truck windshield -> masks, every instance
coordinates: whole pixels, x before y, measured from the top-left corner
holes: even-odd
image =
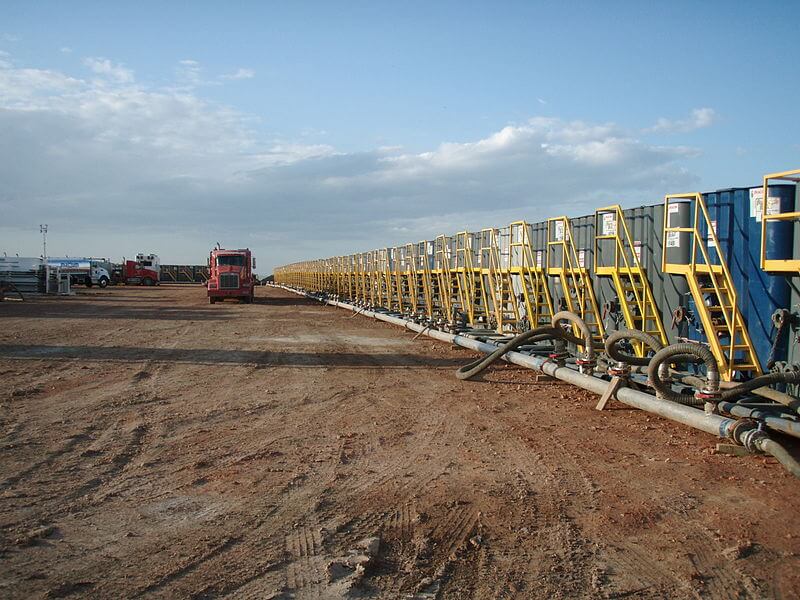
[[[217,258],[217,264],[220,266],[237,266],[241,267],[245,266],[245,257],[242,255],[219,255]]]

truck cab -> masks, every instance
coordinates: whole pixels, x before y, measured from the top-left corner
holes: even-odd
[[[207,284],[209,303],[213,304],[218,301],[222,301],[227,298],[237,298],[240,302],[252,303],[254,298],[255,276],[253,271],[255,267],[255,261],[249,249],[226,250],[226,249],[217,248],[211,251],[209,258],[209,278]]]
[[[125,274],[126,283],[150,286],[158,284],[160,279],[160,260],[158,255],[138,253],[135,261],[126,261]]]

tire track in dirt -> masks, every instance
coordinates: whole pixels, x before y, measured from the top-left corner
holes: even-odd
[[[37,473],[42,469],[46,467],[50,467],[59,459],[71,453],[78,448],[80,444],[91,440],[91,434],[96,430],[96,426],[90,425],[82,429],[79,433],[70,435],[67,439],[68,441],[57,450],[48,454],[44,459],[35,462],[30,466],[7,478],[0,482],[0,490],[6,490],[32,475]]]
[[[174,582],[184,577],[200,568],[207,562],[228,551],[242,540],[236,538],[232,539],[224,539],[214,545],[206,552],[185,562],[170,570],[156,581],[132,594],[132,598],[138,598],[152,594],[170,585]]]
[[[299,598],[315,598],[321,596],[326,577],[325,570],[325,559],[323,555],[322,542],[318,524],[313,521],[299,525],[292,531],[286,535],[286,551],[291,555],[292,559],[286,567],[286,590],[292,592]]]

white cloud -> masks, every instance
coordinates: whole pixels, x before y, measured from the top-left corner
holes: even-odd
[[[134,73],[120,64],[114,64],[108,59],[100,57],[88,57],[83,60],[83,64],[95,73],[106,77],[113,81],[120,83],[132,83],[134,80]]]
[[[70,47],[64,46],[59,49],[60,52],[66,54],[71,54],[73,51],[74,50]]]
[[[563,213],[578,215],[610,202],[656,202],[666,190],[684,188],[694,181],[680,164],[693,150],[645,143],[614,124],[537,118],[504,127],[477,140],[442,143],[431,151],[412,153],[399,146],[382,146],[366,152],[346,153],[328,144],[304,143],[302,133],[294,139],[263,139],[250,128],[251,117],[202,98],[192,87],[155,88],[135,83],[126,68],[98,58],[90,66],[102,79],[80,79],[58,71],[15,67],[8,56],[0,68],[0,215],[0,251],[38,254],[38,223],[45,217],[52,228],[51,242],[54,253],[122,256],[145,250],[159,252],[166,262],[202,262],[209,246],[216,241],[255,248],[262,268],[302,258],[329,255],[418,240],[461,229],[503,224],[519,218],[535,221]],[[199,63],[188,58],[178,65],[201,80]]]
[[[203,82],[201,74],[202,70],[201,66],[197,61],[190,59],[179,60],[178,66],[176,69],[176,75],[179,83],[190,87],[194,87],[202,84]]]
[[[704,107],[693,109],[688,118],[679,120],[672,120],[664,118],[659,118],[655,125],[644,131],[651,132],[667,133],[676,132],[687,132],[711,126],[717,119],[717,115],[713,108]]]
[[[248,68],[239,68],[233,73],[220,76],[222,79],[231,80],[236,80],[251,79],[255,77],[255,70]]]

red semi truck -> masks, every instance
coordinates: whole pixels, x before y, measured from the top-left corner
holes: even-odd
[[[240,302],[252,303],[254,297],[255,277],[253,271],[255,267],[255,261],[249,249],[228,250],[216,248],[210,252],[209,263],[209,276],[207,284],[208,297],[211,304],[229,298],[238,298]]]
[[[160,280],[160,260],[157,254],[143,254],[141,253],[136,255],[136,260],[125,260],[124,263],[114,268],[112,275],[112,283],[117,284],[153,286],[158,284]]]

